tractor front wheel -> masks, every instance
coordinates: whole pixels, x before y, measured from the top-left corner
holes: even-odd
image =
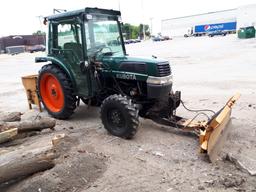
[[[70,117],[73,113],[76,107],[76,97],[73,93],[72,83],[71,82],[68,76],[59,67],[52,64],[48,64],[48,65],[43,66],[41,70],[39,71],[38,86],[39,95],[42,102],[49,114],[58,119],[66,119]]]
[[[105,128],[113,135],[127,139],[130,139],[136,134],[139,123],[139,119],[138,110],[131,100],[126,97],[119,95],[112,95],[110,96],[104,100],[101,106],[101,116],[102,122]]]

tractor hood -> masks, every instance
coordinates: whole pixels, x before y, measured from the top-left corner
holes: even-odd
[[[112,71],[121,72],[127,72],[149,76],[154,76],[158,77],[167,76],[171,74],[170,66],[168,61],[163,59],[154,58],[132,57],[128,56],[120,57],[116,56],[111,56],[109,57],[105,56],[100,59],[100,60],[103,64],[107,65]]]

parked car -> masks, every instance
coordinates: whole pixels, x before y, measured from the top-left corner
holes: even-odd
[[[163,36],[163,39],[166,40],[171,40],[173,39],[168,36]]]
[[[126,44],[130,44],[135,43],[135,41],[131,39],[127,39],[129,40],[125,40],[124,43]]]
[[[126,44],[130,44],[129,40],[124,40],[125,45]]]
[[[152,39],[154,42],[160,41],[164,41],[164,38],[160,36],[153,36]]]
[[[219,36],[226,36],[227,34],[227,32],[223,31],[218,30],[220,31],[215,31],[208,33],[209,38],[210,37]]]
[[[31,53],[42,51],[45,51],[46,49],[44,45],[35,45],[30,47],[29,46],[28,51]]]
[[[142,42],[140,41],[142,40],[138,39],[133,40],[137,43]]]
[[[152,40],[155,41],[161,41],[170,40],[172,39],[168,36],[165,36],[159,35],[157,36],[152,36]]]

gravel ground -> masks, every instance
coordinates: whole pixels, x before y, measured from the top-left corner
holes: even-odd
[[[256,160],[256,122],[255,118],[256,110],[255,94],[256,90],[256,60],[255,55],[256,39],[246,40],[238,40],[233,34],[225,37],[178,38],[170,41],[160,42],[153,42],[149,41],[137,44],[127,45],[127,51],[130,55],[143,56],[149,56],[153,55],[170,60],[174,77],[174,90],[182,90],[182,97],[187,106],[194,109],[206,108],[217,110],[223,106],[230,96],[238,91],[243,95],[235,106],[232,115],[232,130],[227,141],[222,154],[225,158],[215,164],[210,164],[203,155],[198,154],[198,139],[194,134],[186,133],[170,128],[165,128],[155,124],[148,120],[141,119],[141,124],[134,140],[124,140],[109,135],[102,126],[99,118],[98,109],[81,105],[76,111],[75,115],[68,121],[58,121],[56,132],[63,132],[78,141],[68,153],[67,163],[81,167],[81,169],[70,169],[77,173],[68,176],[61,172],[61,166],[64,170],[67,164],[62,163],[51,170],[30,177],[11,187],[11,191],[53,191],[54,182],[46,182],[51,180],[57,181],[55,191],[77,191],[96,192],[109,191],[113,192],[134,191],[225,191],[256,191],[256,177],[249,174],[248,169],[255,170]],[[37,114],[37,109],[32,112],[27,112],[27,105],[24,91],[20,79],[22,75],[37,73],[41,66],[33,62],[35,56],[42,53],[36,54],[22,54],[15,56],[0,55],[0,111],[21,111],[30,114]],[[195,116],[180,107],[177,113],[182,116],[189,117]],[[86,155],[81,158],[81,151],[87,151]],[[82,176],[87,180],[84,184],[81,180]],[[37,135],[42,138],[47,133]],[[58,173],[58,182],[56,176],[52,172]],[[34,184],[34,188],[28,188]]]

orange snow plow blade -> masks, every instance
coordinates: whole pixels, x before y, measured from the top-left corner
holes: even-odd
[[[204,121],[199,121],[192,119],[188,119],[176,116],[174,120],[170,122],[172,126],[180,128],[185,131],[195,131],[199,133],[200,148],[200,152],[205,153],[207,153],[211,162],[216,162],[214,161],[218,160],[218,156],[227,137],[230,126],[227,125],[229,125],[232,107],[235,103],[240,97],[240,95],[238,92],[235,96],[231,97],[224,107],[218,112],[213,115],[211,119],[207,121],[203,120]]]
[[[205,124],[205,130],[201,130],[200,133],[200,143],[201,151],[203,152],[207,152],[208,155],[211,162],[216,162],[214,161],[218,160],[218,156],[220,152],[227,137],[230,127],[229,125],[232,107],[235,103],[240,97],[239,93],[236,94],[236,95],[229,99],[229,100],[226,104],[218,113],[214,115],[210,121]]]

